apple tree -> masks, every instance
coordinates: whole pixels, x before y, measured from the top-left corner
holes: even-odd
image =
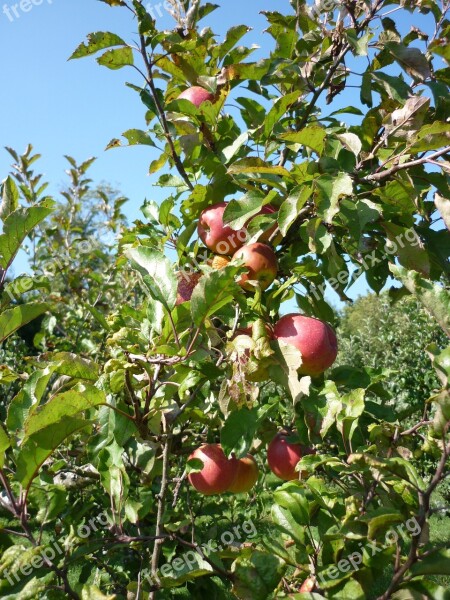
[[[92,32],[70,58],[94,57],[107,69],[129,68],[135,79],[128,84],[142,103],[146,127],[135,125],[107,145],[111,149],[139,144],[149,148],[149,170],[155,185],[165,190],[164,202],[144,201],[141,219],[123,230],[115,250],[113,278],[130,282],[129,287],[114,286],[110,305],[99,309],[89,293],[82,300],[97,324],[91,347],[77,344],[77,327],[67,329],[69,338],[37,358],[8,407],[5,425],[0,430],[1,515],[4,519],[0,582],[3,597],[76,598],[284,598],[445,598],[450,554],[449,540],[432,540],[428,525],[435,510],[434,495],[449,472],[450,348],[433,344],[418,350],[428,356],[440,382],[431,396],[416,399],[423,409],[416,422],[405,424],[387,387],[389,368],[345,364],[332,368],[340,342],[335,333],[337,318],[326,293],[331,287],[344,302],[353,279],[363,276],[376,294],[395,278],[398,284],[393,296],[412,295],[450,336],[448,273],[450,210],[448,175],[450,148],[447,4],[430,0],[314,3],[293,0],[282,9],[265,12],[269,42],[264,59],[252,60],[256,48],[243,45],[249,24],[237,24],[219,41],[207,24],[210,13],[226,9],[196,0],[169,0],[166,5],[176,20],[172,31],[159,31],[151,11],[139,0],[102,0],[113,9],[133,16],[136,33],[129,42],[112,32]],[[1,255],[2,285],[20,243],[55,208],[48,198],[30,197],[32,180],[15,186],[10,176],[3,184]],[[3,288],[0,336],[2,341],[38,311],[58,316],[58,298],[35,305],[44,295],[37,289],[32,301],[11,309]],[[105,285],[101,263],[95,259],[83,278]],[[426,459],[433,465],[424,478],[419,463]],[[424,17],[433,22],[431,33],[420,28]],[[56,541],[63,551],[43,555]]]

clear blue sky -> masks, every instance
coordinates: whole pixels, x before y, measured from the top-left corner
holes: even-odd
[[[131,221],[139,216],[139,209],[145,198],[161,201],[165,192],[152,186],[152,179],[147,175],[149,163],[155,157],[150,147],[135,147],[103,151],[108,142],[130,128],[145,128],[144,109],[136,93],[124,85],[126,81],[142,84],[138,74],[130,69],[112,71],[98,65],[93,58],[71,61],[66,60],[90,31],[112,31],[131,41],[137,28],[128,10],[111,7],[97,0],[22,0],[22,5],[29,8],[28,12],[21,11],[19,0],[0,0],[0,79],[2,86],[0,101],[0,145],[12,147],[21,152],[30,141],[43,158],[36,164],[50,183],[49,193],[57,194],[66,181],[64,173],[67,164],[62,155],[70,154],[79,162],[93,155],[98,158],[90,172],[95,182],[108,181],[130,199],[126,209]],[[291,10],[287,0],[224,0],[221,7],[202,22],[221,36],[233,25],[246,24],[254,29],[242,40],[246,45],[257,44],[262,47],[261,55],[267,54],[272,39],[263,32],[266,22],[260,10]],[[163,10],[160,17],[156,8],[159,0],[149,0],[148,5],[153,7],[159,29],[173,29],[173,18]],[[355,90],[350,89],[341,95],[335,108],[356,103]],[[0,181],[9,171],[10,158],[5,150],[0,149]],[[351,287],[351,297],[355,297],[367,289],[362,281]],[[21,259],[14,269],[18,272],[26,267]],[[398,25],[407,30],[410,25],[404,22]]]

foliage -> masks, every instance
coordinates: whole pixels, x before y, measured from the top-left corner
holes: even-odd
[[[149,171],[168,196],[162,203],[144,202],[144,219],[125,229],[119,199],[105,190],[94,192],[103,203],[109,230],[122,232],[117,248],[98,247],[81,256],[78,247],[100,223],[89,211],[87,162],[78,165],[69,157],[71,182],[65,210],[59,210],[30,168],[37,156],[13,154],[16,175],[2,183],[0,254],[0,338],[3,343],[32,319],[45,313],[48,320],[34,342],[39,354],[26,365],[10,363],[2,369],[5,384],[18,383],[0,431],[1,532],[0,587],[3,598],[169,598],[178,596],[251,599],[302,597],[298,587],[309,576],[315,577],[315,598],[370,598],[376,581],[387,575],[379,600],[419,593],[431,598],[444,598],[447,590],[432,577],[448,575],[449,543],[429,544],[426,530],[433,509],[431,497],[448,473],[450,406],[450,347],[427,346],[440,385],[431,398],[421,397],[424,417],[409,427],[379,391],[392,374],[380,365],[342,365],[317,378],[299,378],[300,351],[271,340],[263,323],[274,324],[283,303],[295,300],[302,312],[334,323],[335,314],[322,295],[327,282],[345,299],[351,272],[365,273],[372,290],[380,292],[391,273],[433,316],[444,332],[449,333],[448,242],[448,161],[449,155],[448,20],[435,1],[352,3],[337,7],[292,0],[290,13],[265,12],[273,49],[265,59],[252,63],[253,48],[238,45],[249,27],[235,25],[222,41],[199,25],[218,6],[196,0],[170,0],[177,28],[161,33],[140,0],[103,0],[112,7],[132,10],[136,18],[138,45],[109,32],[95,32],[73,52],[72,59],[95,55],[100,65],[113,69],[136,66],[145,81],[129,84],[143,102],[148,130],[130,129],[108,147],[144,144],[155,154]],[[242,268],[237,262],[215,271],[193,232],[202,209],[225,199],[234,199],[224,217],[237,230],[269,202],[276,212],[254,218],[248,228],[252,241],[276,223],[279,230],[271,239],[279,262],[278,278],[267,291],[244,292],[236,282]],[[250,448],[264,473],[249,496],[200,497],[186,482],[187,456],[203,442],[221,442],[227,452],[243,456]],[[299,480],[280,484],[265,466],[266,446],[281,427],[290,427],[301,443],[315,448],[299,462]],[[7,291],[11,265],[26,237],[31,240],[31,261],[37,273],[45,260],[61,255],[61,272],[33,284],[16,302]],[[388,13],[418,21],[423,13],[431,13],[437,28],[431,38],[415,27],[404,37]],[[177,272],[193,267],[203,274],[189,302],[177,303]],[[211,90],[215,99],[198,107],[176,97],[193,83]],[[363,110],[353,106],[335,109],[341,93],[351,85],[358,87]],[[431,476],[424,477],[410,457],[418,449],[433,466]],[[254,323],[252,339],[243,349],[236,329]]]
[[[383,391],[389,393],[399,415],[406,417],[419,411],[421,417],[423,410],[423,398],[430,397],[439,386],[439,381],[425,349],[431,344],[436,344],[442,351],[448,341],[441,329],[416,298],[408,296],[395,303],[391,300],[387,292],[378,296],[374,294],[359,298],[356,302],[344,309],[338,330],[340,343],[339,364],[349,364],[359,369],[366,367],[374,369],[380,368],[390,370],[390,378],[383,383]]]

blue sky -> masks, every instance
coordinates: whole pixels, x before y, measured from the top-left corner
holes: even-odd
[[[149,163],[155,157],[150,147],[135,147],[105,151],[108,142],[130,128],[145,128],[144,109],[136,93],[125,86],[126,81],[142,84],[138,74],[126,68],[115,72],[99,66],[93,58],[71,61],[66,60],[90,31],[112,31],[131,41],[137,28],[128,10],[111,7],[97,0],[22,0],[22,5],[13,0],[0,1],[0,78],[2,85],[0,104],[0,178],[4,178],[9,170],[10,158],[3,146],[10,146],[21,152],[30,141],[43,158],[36,165],[50,183],[49,192],[56,195],[65,183],[64,171],[67,165],[63,154],[68,154],[81,161],[91,156],[99,158],[89,172],[96,182],[108,181],[130,199],[126,210],[131,221],[140,216],[139,209],[145,198],[162,201],[165,191],[152,187],[152,179],[147,175]],[[232,25],[247,24],[254,29],[242,40],[246,45],[259,44],[261,55],[268,53],[271,38],[263,32],[266,22],[260,10],[290,10],[289,0],[226,0],[219,9],[203,21],[222,37]],[[173,18],[165,11],[157,8],[158,0],[149,0],[148,6],[153,8],[159,29],[173,29]],[[350,104],[356,105],[354,89],[349,89],[339,99],[334,109]],[[367,289],[362,281],[351,288],[351,297],[355,297]],[[22,258],[16,265],[16,273],[26,268]],[[407,22],[399,23],[402,29],[410,29]]]

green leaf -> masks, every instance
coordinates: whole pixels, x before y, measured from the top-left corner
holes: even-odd
[[[85,420],[67,417],[61,421],[39,431],[28,438],[24,445],[20,449],[16,461],[17,468],[16,473],[17,480],[21,483],[23,487],[28,487],[37,474],[41,466],[63,441],[76,432],[91,424]]]
[[[103,594],[97,586],[93,585],[84,585],[82,591],[81,600],[114,600],[117,598],[116,594],[111,595],[107,595]]]
[[[146,145],[154,147],[155,145],[150,135],[146,132],[141,130],[135,129],[131,129],[126,131],[121,135],[127,139],[129,146],[138,145]]]
[[[304,527],[298,524],[289,510],[277,504],[273,504],[271,511],[271,516],[274,523],[285,533],[292,537],[301,548],[305,543],[305,531]]]
[[[412,93],[410,88],[401,78],[388,75],[378,71],[372,73],[372,77],[385,91],[388,96],[403,104]]]
[[[372,79],[371,72],[367,71],[363,74],[361,85],[360,96],[361,103],[366,105],[372,107],[373,103],[372,96]]]
[[[2,425],[0,423],[0,468],[3,468],[5,460],[5,454],[6,450],[10,447],[10,442],[9,438]]]
[[[429,598],[432,600],[450,600],[450,590],[447,585],[444,587],[433,581],[425,579],[425,578],[421,576],[416,579],[412,579],[405,585],[405,589],[401,590],[392,596],[392,600],[411,600],[411,598],[419,600],[423,600],[424,597]],[[412,592],[416,592],[415,596],[410,595]],[[404,596],[400,596],[403,592]]]
[[[392,251],[396,250],[396,253],[402,266],[408,269],[413,269],[419,272],[425,277],[429,277],[430,273],[430,264],[429,257],[419,237],[413,228],[408,228],[399,226],[392,223],[384,222],[380,225],[385,229],[388,238],[392,244]]]
[[[257,409],[251,409],[244,408],[231,413],[228,417],[221,431],[221,442],[224,452],[228,457],[233,451],[238,458],[245,456],[248,452],[252,444],[257,429],[258,417]]]
[[[240,293],[240,289],[236,283],[235,279],[240,267],[228,266],[217,271],[211,272],[202,276],[194,289],[191,299],[191,312],[194,324],[200,326],[207,319],[223,307],[233,302],[235,296]]]
[[[292,105],[297,101],[301,93],[301,90],[297,90],[297,91],[287,94],[277,99],[273,106],[270,110],[265,119],[264,124],[264,133],[266,137],[269,137],[275,125]]]
[[[106,32],[95,32],[87,35],[87,43],[80,44],[68,60],[80,58],[94,54],[101,50],[115,46],[126,46],[126,42],[114,33]]]
[[[444,388],[450,387],[450,346],[449,346],[441,351],[439,347],[434,343],[426,348],[427,352],[431,358],[433,366]]]
[[[280,230],[283,236],[285,236],[287,232],[298,216],[299,212],[310,198],[312,194],[312,191],[310,187],[305,185],[294,188],[287,199],[283,203],[280,208],[278,215],[278,222]]]
[[[280,506],[290,511],[293,517],[299,525],[305,526],[310,524],[309,507],[309,503],[304,489],[295,484],[289,482],[276,489],[274,493],[274,501]]]
[[[318,213],[326,223],[331,223],[334,217],[339,211],[339,201],[341,197],[353,195],[353,185],[352,180],[348,174],[340,172],[337,176],[323,175],[316,180],[317,185],[321,192],[318,203]]]
[[[338,134],[337,137],[341,142],[345,148],[346,148],[358,157],[361,151],[362,147],[362,143],[358,136],[352,133],[345,133],[341,134]]]
[[[134,269],[135,269],[141,274],[143,281],[152,297],[163,304],[166,309],[170,311],[174,308],[177,296],[177,280],[172,263],[161,253],[155,250],[142,246],[132,248],[128,248],[124,253],[130,260]]]
[[[444,58],[448,62],[450,62],[450,46],[447,40],[440,39],[436,39],[429,44],[428,50]]]
[[[324,386],[319,392],[315,391],[308,396],[302,399],[302,406],[304,410],[304,416],[305,422],[310,432],[311,439],[315,439],[319,440],[324,438],[336,420],[343,407],[341,398],[334,382],[330,381],[326,381]]]
[[[20,208],[9,214],[4,221],[3,232],[0,236],[0,267],[7,270],[17,253],[27,235],[54,210],[55,203],[51,200],[45,200],[39,204],[26,208]]]
[[[359,38],[355,34],[354,30],[347,30],[346,34],[348,40],[352,47],[356,56],[367,56],[368,50],[368,45],[370,41],[374,36],[373,32],[368,32]]]
[[[244,227],[250,218],[258,214],[260,211],[264,201],[264,195],[258,191],[250,191],[238,200],[232,200],[228,203],[223,216],[223,221],[233,229],[238,230]]]
[[[292,345],[283,341],[273,340],[270,345],[275,350],[274,358],[276,362],[269,366],[269,374],[273,381],[282,385],[289,391],[294,405],[308,392],[310,377],[305,377],[299,380],[298,371],[302,363],[301,352]]]
[[[0,219],[4,221],[12,211],[13,212],[18,209],[19,205],[18,203],[19,199],[19,191],[16,184],[14,180],[10,175],[2,183],[2,198],[0,206]]]
[[[394,276],[399,279],[411,294],[415,295],[435,318],[446,334],[450,338],[450,293],[440,285],[423,279],[416,271],[406,269],[402,267],[390,264],[390,270]]]
[[[223,149],[222,153],[225,158],[225,164],[228,164],[234,157],[238,153],[240,149],[243,145],[247,144],[249,137],[248,132],[244,132],[236,138],[234,142],[229,146]]]
[[[402,44],[392,42],[388,42],[385,46],[394,57],[400,66],[412,77],[417,80],[422,81],[431,77],[431,71],[428,61],[423,53],[417,48],[411,47],[407,47]]]
[[[57,363],[54,371],[60,374],[71,377],[75,379],[80,379],[94,381],[98,379],[100,368],[98,364],[91,360],[74,354],[69,352],[57,352],[49,356],[52,362]]]
[[[282,134],[278,137],[288,143],[300,144],[310,148],[320,156],[323,152],[324,148],[324,143],[326,136],[326,131],[321,127],[314,125],[306,127],[300,131],[295,133],[286,133]]]
[[[231,570],[233,574],[233,593],[241,600],[266,600],[269,595],[277,587],[286,568],[284,561],[277,557],[267,553],[252,549],[251,555],[245,556],[241,556],[236,559],[232,565]]]
[[[0,343],[1,343],[14,332],[24,325],[32,321],[44,313],[49,310],[50,306],[45,303],[30,303],[17,306],[11,309],[4,311],[0,316]]]
[[[212,54],[222,60],[228,53],[245,34],[251,30],[251,28],[245,25],[237,25],[239,26],[234,26],[227,31],[224,42],[217,47],[213,49]]]
[[[410,569],[411,573],[414,575],[430,575],[434,574],[439,575],[450,575],[450,548],[442,548],[430,553],[425,557],[420,558]]]
[[[253,173],[278,175],[284,177],[290,177],[289,171],[283,167],[271,165],[258,158],[247,158],[237,161],[228,168],[228,174]]]
[[[101,65],[113,70],[116,70],[128,65],[133,65],[134,63],[133,50],[129,47],[125,47],[117,49],[109,50],[103,54],[103,55],[96,59],[99,65]]]
[[[431,150],[437,150],[450,144],[450,123],[435,121],[434,123],[428,124],[423,126],[416,135],[415,140],[410,150],[416,153]]]
[[[137,0],[133,0],[133,5],[137,16],[138,24],[138,34],[143,35],[149,34],[155,32],[155,20],[146,10],[141,2]]]
[[[23,436],[23,425],[28,415],[40,402],[46,390],[48,383],[56,368],[56,364],[52,364],[41,370],[34,371],[27,380],[18,394],[13,399],[8,407],[7,426],[9,431],[14,432]]]
[[[28,437],[41,430],[66,418],[75,416],[79,413],[104,403],[106,400],[104,392],[90,385],[79,384],[75,389],[55,395],[46,403],[38,407],[26,420],[24,424],[25,434],[24,443]]]

